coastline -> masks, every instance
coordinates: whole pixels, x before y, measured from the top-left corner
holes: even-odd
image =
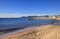
[[[43,37],[44,36],[47,35],[47,32],[49,36],[51,34],[52,37],[52,34],[51,33],[55,33],[56,34],[57,32],[60,34],[59,32],[60,32],[60,29],[59,28],[60,28],[60,25],[44,25],[44,26],[38,26],[37,28],[35,25],[34,27],[29,27],[21,30],[18,30],[19,31],[11,32],[11,33],[7,33],[8,34],[0,35],[0,39],[10,39],[11,38],[11,39],[17,39],[17,38],[20,38],[20,39],[28,39],[29,38],[29,39],[32,39],[36,37],[37,37],[36,39],[38,39],[41,38],[44,39],[44,38],[48,38],[48,37]],[[53,35],[54,37],[55,35]],[[42,36],[40,37],[40,36]],[[50,33],[51,32],[51,33]],[[56,32],[56,33],[55,32]],[[40,34],[41,34],[41,35]],[[38,37],[37,36],[38,36]],[[59,36],[60,37],[60,36]],[[57,37],[56,38],[57,38]]]

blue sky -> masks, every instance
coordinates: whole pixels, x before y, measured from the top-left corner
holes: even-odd
[[[18,18],[18,16],[31,15],[59,15],[60,13],[60,0],[0,0],[0,17],[4,17],[7,16],[5,17],[10,16],[17,16]]]

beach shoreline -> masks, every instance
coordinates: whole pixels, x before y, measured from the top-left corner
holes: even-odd
[[[59,28],[60,28],[60,25],[45,25],[41,27],[41,26],[36,27],[35,25],[34,27],[29,27],[22,30],[19,30],[11,33],[5,34],[4,35],[0,35],[0,37],[1,39],[8,39],[11,38],[11,39],[17,39],[18,37],[19,39],[28,39],[28,38],[31,39],[37,37],[36,39],[39,39],[39,38],[48,38],[48,37],[43,37],[44,35],[47,35],[47,33],[52,35],[51,33],[55,33],[56,35],[58,33],[60,34],[59,32],[60,32],[60,29]],[[55,36],[54,34],[53,36]],[[58,39],[58,37],[56,37]],[[50,32],[52,32],[50,33]],[[40,34],[42,34],[40,35]],[[56,33],[55,32],[56,32]],[[33,35],[33,36],[32,35]],[[49,35],[48,35],[49,36]],[[38,36],[38,37],[37,36]],[[40,36],[41,36],[41,37]],[[53,38],[53,37],[52,37]]]

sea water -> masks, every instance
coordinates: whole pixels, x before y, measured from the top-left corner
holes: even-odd
[[[17,28],[27,27],[31,27],[39,25],[43,25],[52,24],[56,21],[54,20],[31,20],[19,18],[0,18],[0,30],[8,29]]]

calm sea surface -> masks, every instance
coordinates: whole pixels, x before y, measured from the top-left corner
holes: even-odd
[[[30,20],[26,19],[14,18],[0,18],[0,30],[5,29],[18,28],[25,27],[29,27],[35,25],[45,25],[43,24],[47,25],[45,24],[51,24],[55,22],[55,20]]]

